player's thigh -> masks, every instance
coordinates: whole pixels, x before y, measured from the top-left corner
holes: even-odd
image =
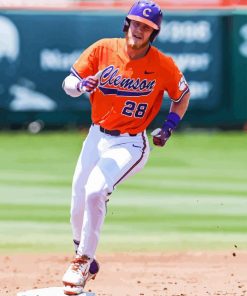
[[[85,140],[84,140],[80,154],[78,158],[73,178],[73,185],[75,186],[79,186],[85,185],[86,182],[90,173],[97,163],[99,159],[98,142],[97,137],[94,136],[94,133],[89,131],[89,133]]]
[[[97,165],[100,169],[100,170],[104,175],[107,182],[109,192],[112,192],[115,186],[125,180],[129,177],[135,174],[142,169],[145,165],[148,159],[149,153],[149,147],[146,145],[145,147],[136,145],[133,145],[133,143],[127,143],[120,146],[113,147],[107,150],[101,157]]]

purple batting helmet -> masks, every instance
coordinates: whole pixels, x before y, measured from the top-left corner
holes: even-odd
[[[147,0],[140,0],[135,2],[133,6],[131,8],[126,17],[123,29],[124,32],[127,32],[130,24],[130,21],[133,20],[141,22],[146,24],[154,29],[154,31],[150,37],[150,41],[153,42],[153,41],[160,31],[161,24],[162,20],[162,12],[160,8],[155,2]]]

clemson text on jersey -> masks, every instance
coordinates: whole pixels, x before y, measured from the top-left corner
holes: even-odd
[[[141,80],[140,78],[135,79],[131,78],[123,78],[122,75],[119,75],[119,70],[112,65],[111,65],[103,70],[99,80],[99,84],[98,89],[105,95],[109,95],[114,94],[118,96],[132,97],[143,96],[149,95],[152,91],[156,83],[156,80],[151,80],[145,79]]]

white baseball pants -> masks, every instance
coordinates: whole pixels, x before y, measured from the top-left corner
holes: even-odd
[[[95,254],[99,239],[101,228],[103,224],[106,212],[106,202],[117,184],[121,183],[130,176],[136,173],[143,168],[147,161],[150,150],[146,132],[139,133],[135,136],[131,136],[126,133],[119,136],[114,136],[106,134],[100,131],[99,125],[92,125],[82,147],[78,160],[73,178],[72,190],[71,213],[71,222],[73,235],[73,239],[81,242],[78,249],[78,254],[87,256],[93,258]]]

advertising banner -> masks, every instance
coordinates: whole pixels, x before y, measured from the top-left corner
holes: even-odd
[[[233,29],[232,27],[233,33],[231,41],[233,51],[232,68],[231,75],[232,86],[233,109],[234,119],[239,122],[247,122],[247,94],[246,90],[247,82],[247,11],[242,11],[235,14],[232,21]]]
[[[0,116],[4,122],[15,121],[25,122],[40,118],[45,121],[46,125],[90,122],[90,107],[88,96],[84,95],[76,99],[68,97],[63,91],[61,86],[64,78],[69,74],[70,68],[82,51],[94,42],[102,38],[115,37],[124,37],[122,30],[125,14],[121,13],[79,12],[41,12],[0,11],[0,70],[4,74],[0,76]],[[215,13],[167,13],[164,18],[163,27],[154,45],[167,54],[173,57],[189,83],[191,91],[191,104],[189,112],[198,111],[210,113],[218,109],[222,103],[224,74],[222,68],[223,59],[222,54],[223,48],[222,29],[222,16]],[[168,99],[164,99],[163,108],[167,109]],[[197,112],[197,121],[203,120],[201,119]]]
[[[191,108],[204,109],[211,110],[219,104],[222,97],[222,38],[222,18],[216,15],[208,15],[204,14],[196,15],[170,15],[166,15],[162,30],[157,39],[157,46],[165,53],[173,57],[189,84],[191,92]]]

